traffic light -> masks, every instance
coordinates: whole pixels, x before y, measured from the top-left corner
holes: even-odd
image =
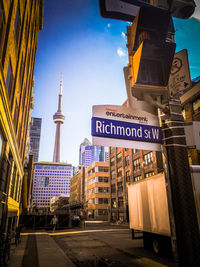
[[[132,91],[133,95],[140,100],[144,100],[144,94],[148,93],[154,96],[156,95],[167,94],[168,90],[167,88],[170,71],[176,47],[175,43],[170,42],[166,42],[167,35],[171,17],[168,11],[159,9],[152,7],[142,7],[138,13],[132,25],[127,27],[127,33],[129,56],[130,75]]]
[[[168,10],[171,12],[172,16],[179,18],[186,19],[188,19],[194,13],[196,5],[197,0],[156,0],[158,1],[152,0],[99,0],[99,7],[101,16],[105,18],[109,18],[123,20],[127,21],[132,22],[136,15],[139,8],[143,6],[153,6],[161,9]]]

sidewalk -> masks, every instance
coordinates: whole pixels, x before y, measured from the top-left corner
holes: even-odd
[[[46,267],[46,266],[51,267],[73,267],[75,266],[59,247],[56,243],[51,236],[49,236],[47,232],[45,232],[38,235],[34,235],[34,233],[30,235],[21,237],[21,242],[16,248],[14,244],[11,247],[11,257],[9,262],[8,267],[25,267],[29,266],[29,267],[33,266]],[[35,252],[33,251],[35,247]]]

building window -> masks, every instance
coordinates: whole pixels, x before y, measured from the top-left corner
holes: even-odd
[[[98,200],[98,204],[108,204],[108,198],[99,198]]]
[[[88,172],[89,176],[93,174],[94,172],[95,174],[95,168],[92,169]]]
[[[120,168],[117,168],[117,177],[121,177],[122,175],[122,167],[118,167]]]
[[[17,176],[15,188],[15,196],[13,198],[17,201],[18,198],[17,195],[19,191],[18,185],[19,183],[20,178],[19,173]]]
[[[14,166],[12,176],[11,186],[10,191],[10,197],[13,198],[14,196],[15,183],[17,174],[17,170],[16,166]]]
[[[0,156],[1,158],[3,147],[3,137],[0,131]]]
[[[98,177],[98,182],[101,182],[108,183],[108,177]]]
[[[88,191],[88,195],[90,195],[94,193],[95,193],[95,188],[90,189]],[[71,188],[71,193],[76,190],[76,187],[73,191]]]
[[[110,152],[111,154],[114,153],[114,147],[110,147]]]
[[[89,199],[88,202],[88,204],[94,204],[94,199]]]
[[[19,75],[19,79],[21,88],[22,91],[23,78],[24,70],[24,65],[23,54],[21,58],[21,63]]]
[[[0,47],[2,47],[3,36],[4,28],[5,18],[3,4],[1,0],[0,2]]]
[[[125,175],[126,175],[126,182],[130,182],[130,171],[127,171]]]
[[[111,200],[111,204],[112,208],[116,208],[117,204],[116,206],[116,198],[112,198]]]
[[[143,162],[145,166],[149,165],[153,163],[153,154],[154,153],[150,152],[149,153],[144,155],[143,158]]]
[[[129,156],[129,155],[125,157],[125,166],[126,166],[130,165]]]
[[[186,119],[186,114],[185,109],[182,109],[182,114],[185,121]]]
[[[133,155],[137,153],[138,152],[140,151],[137,149],[133,149]]]
[[[141,165],[140,162],[140,158],[137,158],[137,159],[133,161],[133,166],[134,170],[140,169]]]
[[[13,121],[14,121],[15,129],[17,129],[18,121],[19,107],[16,99],[15,105],[15,109]]]
[[[193,114],[195,114],[199,112],[200,112],[200,98],[196,99],[192,104],[193,110]]]
[[[117,154],[117,163],[121,162],[122,160],[122,153],[118,153],[120,154]]]
[[[118,206],[119,208],[123,207],[123,197],[119,197],[118,200]]]
[[[127,151],[130,149],[126,148],[123,150]]]
[[[152,172],[145,173],[145,178],[147,178],[155,175],[155,172],[154,171],[150,171]]]
[[[7,90],[9,94],[9,96],[11,95],[13,84],[13,74],[11,60],[9,59],[8,69],[7,71],[6,84]]]
[[[115,159],[116,158],[112,157],[110,162],[110,166],[114,166],[115,164]]]
[[[98,187],[98,193],[108,193],[109,192],[109,188],[107,187]]]
[[[114,169],[111,173],[111,179],[114,180],[115,178],[115,173]]]
[[[123,186],[122,182],[119,182],[117,183],[118,193],[122,193],[123,191]]]
[[[28,31],[29,25],[28,16],[27,14],[26,21],[25,34],[26,42],[28,39]]]
[[[109,172],[109,168],[107,167],[99,167],[98,172]]]
[[[140,175],[134,177],[134,181],[136,182],[140,180],[142,180],[142,176]]]
[[[16,14],[14,27],[15,29],[15,33],[16,41],[18,44],[19,38],[20,29],[21,23],[20,17],[19,2],[18,4]]]
[[[111,184],[111,193],[116,193],[116,185],[115,184]]]

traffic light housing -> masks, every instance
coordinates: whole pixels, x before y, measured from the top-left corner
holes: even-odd
[[[132,26],[127,26],[127,33],[129,57],[130,77],[131,80],[132,94],[140,100],[144,100],[144,94],[148,93],[154,96],[160,95],[169,93],[167,87],[176,45],[172,42],[166,42],[167,35],[171,17],[168,11],[159,9],[152,7],[142,7],[133,22]]]

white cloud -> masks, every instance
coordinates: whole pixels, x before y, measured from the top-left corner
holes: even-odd
[[[107,27],[110,28],[111,26],[111,24],[107,24]]]
[[[124,39],[126,38],[126,35],[123,31],[121,34]]]
[[[122,57],[126,55],[125,51],[121,48],[118,48],[117,53],[120,57]]]

